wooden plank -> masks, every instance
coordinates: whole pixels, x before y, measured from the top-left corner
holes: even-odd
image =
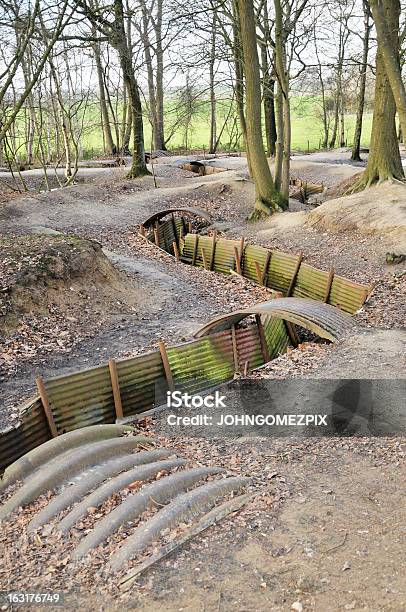
[[[298,258],[294,272],[287,291],[287,296],[288,298],[291,294],[293,290],[296,280],[303,258],[303,252],[299,252]]]
[[[255,266],[258,283],[261,285],[263,284],[263,272],[262,272],[258,261],[255,261]]]
[[[245,239],[243,236],[240,241],[239,259],[239,263],[240,271],[242,268],[243,259],[245,244]]]
[[[174,232],[175,239],[177,246],[179,243],[179,239],[178,235],[177,230],[175,219],[173,213],[171,216],[172,227]]]
[[[212,249],[210,265],[210,270],[213,270],[214,264],[215,253],[217,236],[217,231],[214,231],[212,241]]]
[[[141,236],[145,237],[145,228],[141,223],[140,228],[140,232]]]
[[[299,343],[299,339],[297,334],[295,325],[292,323],[288,321],[284,320],[284,323],[288,334],[292,344],[295,349],[297,347]]]
[[[195,266],[196,264],[196,260],[198,247],[199,235],[197,234],[195,234],[196,238],[195,241],[193,254],[192,259],[192,266]]]
[[[158,247],[160,246],[158,230],[156,226],[154,226],[154,239],[155,243]]]
[[[123,419],[123,413],[121,397],[117,367],[116,363],[114,359],[109,359],[109,366],[110,376],[113,393],[114,402],[116,417],[116,419]]]
[[[272,253],[271,249],[270,251],[269,249],[268,251],[265,262],[262,277],[262,285],[266,286],[266,280],[267,272],[269,265]]]
[[[241,274],[240,255],[236,246],[234,246],[234,251],[235,265],[237,274],[241,275]]]
[[[159,348],[163,365],[168,386],[169,390],[173,392],[175,389],[174,381],[173,378],[168,357],[165,343],[161,339],[158,344],[159,344]]]
[[[261,348],[262,354],[264,359],[264,363],[268,363],[271,359],[269,353],[262,322],[260,315],[256,314],[255,317],[256,322],[258,330]]]
[[[209,269],[208,264],[207,256],[204,248],[202,248],[202,256],[204,268],[207,270]]]
[[[328,277],[326,291],[324,297],[324,302],[327,303],[328,303],[329,298],[331,290],[333,280],[335,271],[334,268],[331,268],[329,272],[329,276]]]
[[[44,382],[41,376],[36,379],[36,383],[41,400],[44,411],[48,424],[50,432],[52,437],[58,437],[58,432],[55,423],[52,411],[50,407],[47,393]]]
[[[174,253],[176,261],[179,261],[180,259],[179,251],[178,246],[176,242],[177,241],[174,241],[172,246],[173,246]]]
[[[233,351],[234,367],[235,372],[239,372],[239,364],[238,353],[236,336],[236,332],[235,325],[231,325],[231,334]]]

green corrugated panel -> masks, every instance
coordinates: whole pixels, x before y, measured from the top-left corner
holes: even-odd
[[[268,268],[267,281],[267,286],[275,290],[280,291],[285,295],[286,295],[288,289],[296,268],[299,259],[299,255],[293,255],[277,251],[272,251],[272,253]]]
[[[270,357],[272,359],[286,352],[287,348],[290,344],[290,339],[286,329],[286,325],[282,319],[270,317],[266,317],[263,323],[264,333],[266,340]]]
[[[248,278],[254,281],[254,282],[258,282],[258,278],[257,276],[255,262],[258,262],[262,273],[263,272],[270,252],[269,250],[263,247],[255,245],[247,245],[244,250],[243,262],[242,267],[242,272],[243,276]]]
[[[318,269],[304,263],[302,263],[298,272],[292,294],[293,297],[306,298],[324,301],[329,280],[329,273]]]
[[[130,359],[117,361],[117,368],[123,412],[124,416],[135,414],[151,409],[157,402],[161,402],[167,389],[167,385],[161,357],[159,350],[148,354],[138,356]]]
[[[209,236],[199,236],[198,243],[197,254],[196,258],[195,265],[199,267],[203,267],[203,259],[202,250],[204,249],[208,266],[210,266],[211,261],[212,257],[213,247],[213,238]]]
[[[230,240],[221,238],[217,241],[216,245],[214,263],[214,270],[220,273],[229,274],[230,270],[235,270],[235,260],[234,247],[237,247],[239,253],[240,246],[240,242],[236,240]]]
[[[353,314],[362,307],[369,293],[369,287],[351,281],[342,277],[335,275],[332,284],[328,302],[333,305],[351,314]]]
[[[182,254],[182,260],[188,263],[192,262],[196,242],[198,239],[198,235],[189,233],[185,237],[182,251],[181,256]]]
[[[192,393],[215,386],[233,378],[234,372],[234,367],[231,331],[226,331],[179,346],[167,349],[168,358],[176,389],[187,391]]]

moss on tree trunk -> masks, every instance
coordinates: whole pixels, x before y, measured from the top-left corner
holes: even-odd
[[[376,60],[376,78],[373,120],[370,147],[370,152],[366,169],[361,178],[352,186],[351,191],[358,191],[375,183],[396,179],[400,180],[404,178],[404,174],[402,166],[397,137],[395,117],[396,113],[396,104],[386,69],[382,49],[382,44],[378,39],[378,46]],[[394,47],[398,46],[399,13],[396,2],[389,0],[384,0],[386,20],[389,26],[387,36]]]
[[[254,210],[250,217],[251,220],[256,220],[269,215],[286,207],[286,203],[279,192],[275,188],[265,151],[262,134],[261,115],[261,86],[253,3],[245,0],[238,0],[238,10],[241,41],[244,63],[246,91],[246,109],[247,153],[249,157],[249,164],[255,187],[255,205]]]

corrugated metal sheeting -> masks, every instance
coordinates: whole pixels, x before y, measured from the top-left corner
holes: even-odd
[[[215,386],[232,379],[236,371],[243,368],[246,361],[250,370],[264,364],[257,324],[251,324],[246,327],[235,330],[235,350],[233,343],[233,331],[229,329],[180,345],[167,348],[168,361],[176,389],[193,393]],[[50,409],[59,435],[86,426],[114,422],[116,417],[115,406],[109,366],[104,365],[79,372],[46,380],[45,387]],[[116,361],[122,408],[125,416],[144,412],[165,401],[168,386],[160,350],[129,359]],[[49,439],[51,435],[40,398],[36,397],[25,405],[19,427],[0,434],[0,470],[31,449]],[[269,352],[273,357],[286,349],[288,339],[279,322],[272,321],[268,316],[264,328]]]
[[[242,275],[255,282],[260,282],[266,286],[287,295],[313,299],[329,303],[351,314],[355,313],[364,303],[370,293],[371,287],[357,283],[343,277],[334,275],[334,271],[326,271],[320,270],[301,261],[301,255],[294,255],[277,251],[273,251],[257,245],[246,245],[243,250],[241,270]],[[214,259],[213,254],[214,240],[212,236],[200,236],[196,234],[187,234],[181,244],[181,261],[199,266],[203,266],[202,249],[205,250],[207,261],[213,261],[212,269],[217,272],[228,273],[232,270],[236,270],[235,248],[240,252],[241,242],[222,238],[216,241],[215,246]],[[257,277],[259,271],[261,278]]]
[[[158,213],[148,220],[150,227],[155,226],[147,237],[172,254],[174,241],[180,246],[181,259],[185,262],[224,273],[241,268],[242,275],[286,295],[327,302],[349,313],[355,313],[366,300],[371,288],[302,263],[301,256],[274,251],[255,245],[244,245],[242,241],[185,233],[187,226],[185,218],[173,215],[175,209]],[[299,309],[290,302],[278,309],[274,299],[251,312],[262,315],[262,325],[252,324],[236,329],[233,325],[252,313],[234,314],[221,318],[223,329],[216,329],[216,321],[209,323],[211,334],[187,343],[167,349],[167,357],[175,388],[194,393],[230,380],[236,372],[261,366],[266,360],[286,351],[290,338],[283,316],[289,311],[290,321],[307,326],[315,330],[327,331],[324,337],[335,338],[345,322],[341,321],[339,311],[327,311],[303,304]],[[45,381],[45,392],[58,435],[84,426],[114,422],[117,415],[109,365],[102,366]],[[116,363],[123,415],[127,416],[148,410],[164,400],[169,385],[160,350]],[[20,425],[0,435],[0,469],[51,437],[41,400],[36,397],[23,406]],[[187,214],[207,220],[206,212],[184,209]],[[168,213],[172,216],[163,222],[159,220]]]
[[[49,429],[41,401],[39,397],[35,397],[26,402],[20,409],[20,421],[17,426],[2,433],[0,439],[0,469],[2,470],[21,456],[51,438]]]

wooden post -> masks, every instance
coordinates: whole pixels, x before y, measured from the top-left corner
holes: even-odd
[[[296,329],[294,324],[288,321],[284,320],[285,326],[290,339],[293,346],[295,348],[297,347],[299,343],[299,339],[297,334]]]
[[[333,280],[335,272],[334,268],[331,268],[329,272],[329,274],[327,282],[326,291],[324,297],[324,302],[327,303],[328,303],[329,298],[331,290]]]
[[[55,423],[52,411],[50,407],[46,390],[44,382],[41,376],[36,379],[36,383],[41,400],[44,411],[50,431],[51,435],[53,438],[58,436],[58,432]]]
[[[194,266],[196,265],[196,261],[198,246],[199,235],[197,234],[195,234],[196,239],[195,240],[194,249],[192,259],[192,266]]]
[[[123,413],[119,381],[117,367],[116,363],[114,359],[109,359],[109,366],[110,376],[113,393],[115,410],[117,419],[123,419]]]
[[[242,270],[243,258],[244,251],[245,245],[245,240],[243,236],[240,241],[239,259],[239,263],[240,271]]]
[[[241,275],[240,254],[239,256],[238,248],[235,245],[234,248],[234,254],[236,270],[237,274]]]
[[[172,393],[175,389],[173,378],[169,362],[165,343],[161,339],[159,342],[159,348],[163,365],[168,386],[169,389]]]
[[[244,365],[244,370],[243,372],[244,376],[247,376],[249,367],[249,361],[246,361]]]
[[[214,262],[216,245],[217,235],[217,231],[214,231],[212,241],[212,249],[210,265],[210,270],[213,270],[214,266]]]
[[[176,244],[178,245],[179,244],[178,240],[179,241],[176,224],[175,219],[173,213],[171,216],[172,227],[174,232]]]
[[[262,281],[263,275],[258,261],[255,261],[255,265],[257,277],[258,282],[261,286],[263,283]]]
[[[192,233],[192,224],[189,220],[188,225],[188,232],[191,233]]]
[[[182,228],[181,228],[183,232],[184,236],[185,235],[188,233],[185,219],[182,215],[181,219],[182,223]]]
[[[267,254],[264,266],[264,268],[262,276],[262,285],[266,285],[266,280],[267,272],[269,265],[272,253],[273,252],[269,250]]]
[[[236,332],[235,325],[231,325],[231,334],[233,351],[234,367],[235,372],[239,372],[239,366],[238,353],[236,336]]]
[[[267,345],[264,331],[260,315],[256,313],[255,318],[258,330],[261,348],[262,354],[264,359],[264,363],[271,361]]]
[[[140,233],[144,238],[145,236],[145,228],[141,223],[140,228]]]
[[[159,241],[159,236],[157,227],[155,225],[153,232],[154,230],[154,237],[155,243],[158,247],[160,246]]]
[[[287,298],[291,295],[297,276],[299,270],[303,259],[303,254],[301,251],[298,256],[298,258],[296,266],[287,292]]]
[[[208,265],[207,257],[205,251],[205,250],[206,249],[202,248],[202,256],[204,268],[207,270],[208,268],[209,270]]]
[[[175,240],[173,243],[173,248],[176,261],[180,261],[178,260],[180,259],[178,246]]]

